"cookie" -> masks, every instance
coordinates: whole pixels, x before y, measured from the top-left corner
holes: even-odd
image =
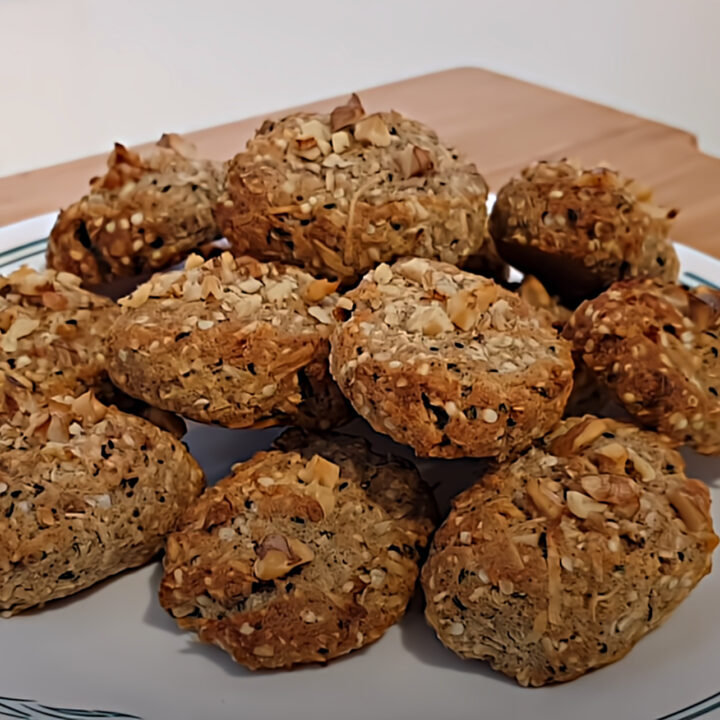
[[[80,288],[80,278],[69,273],[50,270],[36,271],[24,266],[7,277],[0,277],[0,363],[8,376],[12,378],[21,386],[49,397],[57,393],[78,395],[88,389],[98,389],[105,376],[107,334],[119,310],[113,301]]]
[[[376,264],[405,255],[432,257],[459,265],[468,255],[482,253],[486,215],[487,184],[477,170],[439,140],[434,131],[395,112],[366,114],[356,95],[329,114],[296,113],[277,121],[267,120],[246,147],[228,163],[225,189],[216,209],[219,226],[238,254],[249,254],[264,260],[279,260],[300,265],[309,272],[351,283]]]
[[[90,180],[90,193],[61,212],[51,232],[47,253],[48,267],[78,274],[88,286],[109,282],[120,277],[140,275],[171,266],[184,258],[193,250],[220,237],[213,213],[213,207],[220,193],[222,182],[222,163],[195,158],[195,148],[177,135],[169,134],[162,137],[151,154],[142,157],[118,143],[108,158],[108,171],[104,176]]]
[[[426,617],[442,642],[461,657],[484,660],[525,687],[570,680],[623,657],[640,638],[663,622],[711,568],[711,554],[718,541],[712,527],[708,487],[685,476],[683,459],[655,434],[617,421],[588,416],[565,420],[544,441],[511,464],[502,465],[455,499],[449,517],[437,532],[421,577],[426,599]]]
[[[235,258],[228,253],[204,263],[199,256],[190,256],[184,270],[158,274],[119,302],[123,309],[110,334],[108,368],[112,380],[121,390],[154,406],[181,414],[197,421],[238,428],[290,424],[328,429],[349,419],[349,408],[328,371],[329,336],[332,325],[336,283],[315,279],[298,268],[258,262],[251,258]]]
[[[471,274],[444,263],[416,258],[399,260],[392,267],[385,264],[368,273],[358,287],[341,298],[335,312],[348,318],[336,326],[331,339],[331,372],[357,412],[377,430],[414,449],[419,457],[505,457],[526,448],[534,438],[542,436],[560,419],[572,385],[573,366],[569,344],[558,336],[546,316],[530,307],[519,296],[496,285],[492,280]]]
[[[537,276],[552,294],[557,294],[574,307],[582,299],[593,297],[616,281],[625,278],[649,276],[671,281],[677,280],[679,264],[674,248],[668,238],[670,223],[677,211],[662,209],[650,203],[650,193],[613,170],[603,167],[582,169],[566,161],[537,163],[523,170],[521,176],[510,180],[499,192],[490,217],[489,228],[503,259],[520,270]]]
[[[160,551],[166,535],[175,528],[183,510],[200,495],[204,485],[203,472],[179,441],[150,423],[101,404],[89,392],[76,398],[61,396],[43,404],[37,395],[27,395],[29,401],[38,401],[34,409],[3,416],[0,426],[0,612],[7,616],[76,593],[111,575],[147,562]]]
[[[375,455],[362,439],[332,434],[312,437],[294,429],[277,440],[278,449],[256,454],[251,460],[233,466],[232,474],[210,489],[187,511],[181,528],[168,538],[159,600],[183,628],[197,633],[201,641],[217,645],[249,669],[285,668],[304,663],[322,663],[374,642],[405,613],[418,573],[418,564],[434,526],[435,510],[431,494],[412,465],[401,459]]]
[[[720,291],[702,287],[691,290],[646,279],[620,282],[596,298],[581,304],[563,331],[583,361],[614,394],[636,420],[669,436],[677,443],[687,443],[702,454],[720,455]]]

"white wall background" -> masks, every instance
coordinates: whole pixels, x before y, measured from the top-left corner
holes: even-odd
[[[720,155],[720,1],[711,0],[297,0],[0,0],[0,176],[107,150],[114,139],[135,143],[152,139],[165,130],[188,131],[409,76],[460,65],[483,66],[688,129],[698,135],[702,149]]]

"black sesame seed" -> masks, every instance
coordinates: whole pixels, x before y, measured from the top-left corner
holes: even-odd
[[[66,571],[59,575],[58,578],[60,580],[70,580],[74,578],[75,576],[74,572],[70,571]]]
[[[577,212],[573,209],[572,208],[568,208],[567,213],[568,220],[572,223],[573,223],[577,222],[578,218]]]
[[[181,332],[176,335],[174,339],[176,343],[177,342],[181,340],[190,335],[190,331],[184,331],[186,332]]]
[[[453,603],[462,611],[467,610],[467,608],[457,596],[453,596],[452,599]]]

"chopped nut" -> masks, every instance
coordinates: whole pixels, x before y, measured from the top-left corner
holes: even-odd
[[[339,131],[333,133],[331,137],[332,150],[339,155],[343,153],[350,146],[351,142],[350,135],[345,131]]]
[[[257,558],[252,569],[256,577],[261,580],[270,580],[282,577],[294,568],[311,561],[314,557],[314,553],[310,547],[301,541],[294,538],[288,538],[279,534],[272,534],[265,537],[256,550]]]
[[[353,93],[346,104],[336,107],[331,113],[331,130],[334,134],[337,131],[354,124],[364,116],[365,111],[357,94]]]
[[[679,487],[667,493],[668,498],[684,523],[691,532],[697,532],[703,530],[707,525],[707,517],[694,502],[694,497]]]
[[[568,508],[572,514],[580,518],[585,519],[592,513],[596,512],[601,513],[606,509],[607,505],[595,501],[585,494],[575,491],[568,491],[566,496]]]
[[[354,134],[356,140],[364,143],[381,147],[388,147],[391,142],[391,136],[386,124],[379,115],[372,115],[356,122]]]
[[[407,322],[407,329],[412,332],[420,332],[429,336],[434,336],[444,332],[448,332],[453,330],[453,326],[448,316],[443,309],[435,305],[419,307],[412,315]]]

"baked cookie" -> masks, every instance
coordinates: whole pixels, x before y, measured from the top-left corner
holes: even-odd
[[[171,613],[181,627],[196,632],[203,642],[216,644],[249,669],[286,668],[302,663],[325,662],[375,641],[403,615],[414,588],[420,560],[434,526],[435,510],[430,491],[408,461],[374,454],[362,439],[332,434],[312,437],[294,429],[277,440],[279,449],[256,454],[251,460],[235,465],[231,475],[207,491],[186,513],[181,528],[168,538],[160,596],[161,605]]]
[[[336,283],[315,279],[296,267],[261,263],[251,258],[234,258],[228,253],[204,263],[199,256],[190,256],[184,270],[158,274],[120,302],[122,311],[110,334],[109,373],[114,383],[126,393],[157,407],[179,413],[198,421],[232,427],[261,427],[280,424],[297,424],[328,429],[349,419],[349,407],[328,372],[329,335],[332,325]]]
[[[557,294],[573,306],[583,299],[593,297],[614,282],[624,278],[650,276],[672,281],[677,279],[680,264],[668,235],[671,219],[677,214],[650,204],[650,193],[612,170],[602,167],[584,170],[566,161],[537,163],[523,170],[521,176],[510,180],[499,192],[490,219],[489,228],[503,259],[520,270],[537,276],[553,294]]]
[[[27,395],[28,402],[38,402],[35,408],[3,416],[0,428],[0,611],[6,616],[78,592],[109,576],[149,561],[161,549],[166,535],[174,529],[183,510],[199,496],[205,484],[202,471],[180,442],[150,423],[101,404],[89,392],[76,398],[59,396],[43,404],[35,394]]]
[[[511,464],[501,466],[456,498],[449,516],[437,532],[422,574],[427,620],[447,647],[464,658],[483,659],[525,687],[570,680],[623,657],[642,636],[659,625],[711,568],[711,553],[718,541],[712,527],[709,490],[701,482],[685,477],[682,457],[653,433],[617,421],[589,416],[565,420],[540,444]]]
[[[385,264],[368,273],[358,287],[339,300],[336,313],[349,319],[337,325],[332,335],[331,372],[355,409],[377,430],[412,448],[421,457],[507,456],[528,447],[534,438],[542,436],[560,419],[572,385],[573,366],[569,344],[558,336],[546,317],[529,306],[519,296],[496,285],[492,280],[471,274],[444,263],[416,258],[399,260],[392,267]]]
[[[118,143],[108,158],[108,171],[104,176],[90,180],[90,193],[61,212],[51,233],[47,253],[48,267],[77,274],[90,286],[108,282],[118,277],[140,275],[170,266],[180,261],[193,250],[220,237],[213,213],[213,206],[220,193],[222,182],[222,164],[213,161],[196,159],[193,146],[178,135],[163,135],[152,153],[143,158]]]
[[[432,256],[457,265],[472,253],[482,253],[486,215],[487,184],[477,170],[441,142],[433,130],[396,112],[367,115],[355,94],[346,105],[335,108],[330,114],[294,114],[276,122],[267,120],[242,152],[228,163],[225,190],[216,208],[219,226],[238,254],[248,253],[264,260],[280,260],[303,266],[309,272],[351,283],[376,264],[404,255]]]
[[[608,385],[630,414],[641,423],[669,436],[677,443],[687,443],[702,454],[720,454],[720,291],[703,287],[687,290],[679,286],[646,279],[620,282],[593,300],[585,302],[577,309],[564,330],[565,337],[571,340],[575,351],[602,382]]]
[[[56,393],[82,394],[86,389],[98,389],[105,375],[107,333],[119,310],[113,301],[80,288],[80,278],[69,273],[50,270],[36,271],[24,266],[7,277],[0,277],[0,363],[8,376],[22,386],[41,393],[48,397]]]

